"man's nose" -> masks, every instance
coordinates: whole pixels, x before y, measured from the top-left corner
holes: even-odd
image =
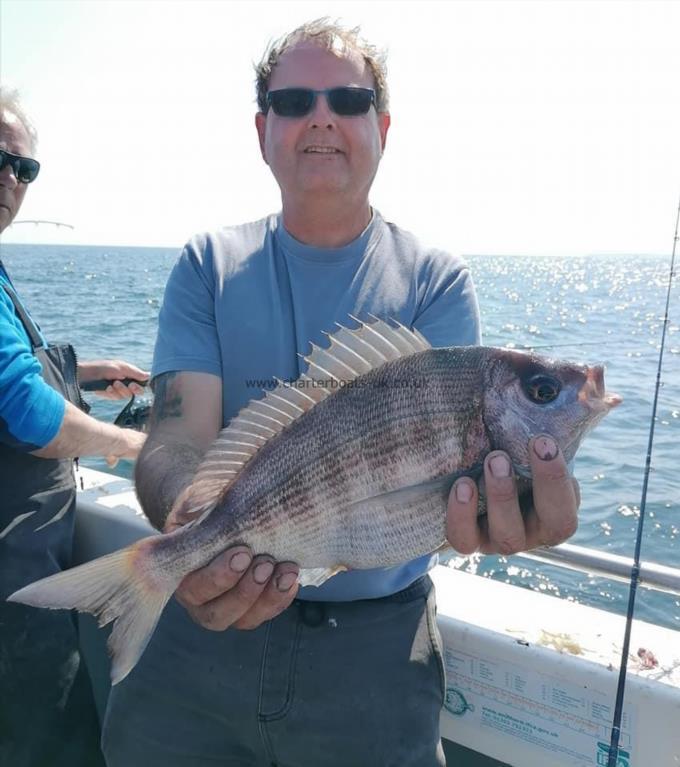
[[[335,115],[330,108],[326,94],[318,93],[316,97],[313,107],[308,117],[310,127],[333,128],[336,122]]]
[[[13,189],[19,184],[18,180],[15,174],[15,170],[11,163],[7,163],[0,171],[0,185],[6,188]]]

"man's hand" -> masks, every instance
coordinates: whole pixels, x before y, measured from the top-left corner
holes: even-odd
[[[112,383],[104,389],[96,391],[95,394],[101,397],[114,400],[123,399],[129,399],[134,395],[141,395],[145,392],[141,382],[149,381],[150,373],[122,360],[96,360],[78,363],[78,374],[81,384],[100,379],[108,380]],[[128,387],[123,383],[123,379],[135,379]],[[138,380],[140,384],[133,382]]]
[[[253,629],[278,615],[290,605],[298,591],[297,577],[299,568],[292,562],[276,563],[271,557],[264,555],[254,556],[247,546],[239,545],[226,550],[204,567],[187,575],[178,587],[175,596],[198,624],[210,630],[221,631],[231,627],[242,629]],[[196,515],[184,511],[181,503],[168,516],[164,532],[172,532],[188,522]]]
[[[122,429],[112,424],[99,421],[86,414],[69,402],[66,402],[63,420],[56,436],[44,447],[31,453],[40,458],[69,458],[89,456],[106,456],[110,466],[114,464],[121,458],[135,459],[145,443],[146,435],[129,429]]]
[[[533,504],[530,510],[522,514],[511,464],[507,455],[501,451],[493,451],[485,459],[484,474],[487,514],[478,518],[478,488],[472,479],[463,476],[454,484],[449,499],[447,523],[447,535],[449,543],[459,553],[468,554],[478,551],[486,554],[493,553],[507,555],[541,546],[555,545],[569,538],[576,530],[580,493],[578,483],[571,476],[565,461],[555,442],[550,436],[542,435],[532,439],[529,447],[533,492]]]
[[[135,460],[142,448],[146,440],[146,435],[131,429],[125,429],[117,430],[116,440],[112,440],[110,444],[111,451],[105,456],[107,464],[110,468],[114,468],[120,459],[126,459]]]

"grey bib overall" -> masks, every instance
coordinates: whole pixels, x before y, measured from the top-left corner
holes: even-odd
[[[44,610],[6,602],[6,597],[20,587],[69,567],[71,560],[76,495],[72,461],[68,459],[42,459],[0,443],[0,767],[101,767],[104,763],[99,750],[99,727],[89,679],[78,648],[78,638],[74,616],[68,611]],[[39,332],[11,288],[4,286],[30,339],[33,353],[40,363],[44,380],[77,407],[88,409],[81,399],[77,381],[77,365],[74,350],[69,344],[45,346]]]

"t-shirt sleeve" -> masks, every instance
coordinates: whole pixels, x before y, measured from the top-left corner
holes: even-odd
[[[24,452],[29,452],[45,446],[57,435],[64,417],[65,403],[63,396],[44,381],[41,374],[41,365],[34,355],[21,328],[17,325],[13,306],[4,291],[0,289],[0,442],[14,449]]]
[[[215,319],[215,282],[212,264],[212,250],[207,242],[196,239],[186,245],[168,280],[160,313],[158,331],[152,368],[152,376],[171,371],[205,372],[221,376],[222,372],[220,348]]]
[[[427,339],[435,347],[475,345],[481,343],[481,327],[479,309],[476,293],[469,269],[461,260],[441,251],[433,252],[420,276],[418,310],[414,321],[415,326]]]

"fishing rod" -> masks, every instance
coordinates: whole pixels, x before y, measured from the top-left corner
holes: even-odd
[[[631,570],[629,596],[623,644],[609,751],[607,767],[616,767],[618,762],[620,734],[632,624],[637,588],[640,578],[640,557],[645,516],[647,493],[651,468],[651,461],[659,392],[661,387],[661,377],[666,335],[669,319],[669,307],[675,267],[676,250],[679,237],[680,217],[680,201],[679,199],[669,274],[664,319],[652,410],[644,475],[633,562]]]
[[[44,224],[53,225],[57,227],[65,227],[73,230],[75,227],[72,225],[64,222],[44,220],[21,220],[12,222],[12,226],[20,224],[32,224],[37,225]]]
[[[600,340],[596,341],[587,341],[581,342],[577,341],[564,343],[544,344],[534,344],[522,343],[521,346],[520,351],[527,351],[540,349],[567,348],[578,348],[588,346],[597,346],[601,347],[607,341]],[[506,348],[518,348],[517,345],[511,347],[506,345]]]

